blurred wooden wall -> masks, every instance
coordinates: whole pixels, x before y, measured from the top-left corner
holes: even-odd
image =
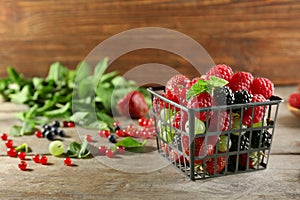
[[[225,63],[231,66],[236,70],[247,70],[258,76],[270,77],[276,84],[292,84],[300,82],[299,64],[300,60],[300,1],[290,0],[256,0],[252,1],[240,0],[135,0],[69,0],[65,1],[45,0],[3,0],[0,4],[0,77],[6,76],[6,66],[11,65],[15,67],[26,76],[45,76],[51,63],[58,60],[70,68],[75,68],[78,62],[84,59],[93,48],[108,37],[129,29],[148,26],[169,28],[184,33],[199,42],[208,52],[216,63]],[[111,66],[123,72],[137,65],[152,62],[160,62],[176,69],[190,77],[195,73],[187,70],[190,64],[181,58],[172,54],[161,51],[149,50],[140,50],[126,54],[111,64]]]

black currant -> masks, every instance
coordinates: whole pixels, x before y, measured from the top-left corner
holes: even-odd
[[[115,135],[109,135],[108,140],[112,143],[117,143],[117,139]]]

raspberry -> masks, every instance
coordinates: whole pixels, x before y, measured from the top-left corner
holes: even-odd
[[[243,124],[248,125],[246,126],[251,126],[251,123],[257,123],[261,121],[264,113],[264,106],[256,106],[253,108],[254,107],[248,108],[248,109],[244,111],[243,116]],[[263,95],[259,94],[254,94],[252,100],[252,102],[265,102],[266,100]],[[252,117],[252,111],[254,108],[254,114]]]
[[[169,79],[165,87],[165,93],[167,98],[177,103],[184,105],[186,105],[186,100],[185,100],[187,89],[186,89],[190,83],[190,81],[186,76],[179,74],[181,75],[176,75]],[[173,106],[170,107],[173,108]]]
[[[231,89],[227,86],[223,86],[225,87],[221,87],[215,88],[214,93],[214,97],[217,103],[217,105],[230,105],[234,103],[234,96]]]
[[[300,109],[300,93],[294,93],[290,95],[288,101],[288,103],[292,106]]]
[[[245,72],[237,72],[232,76],[230,81],[229,82],[229,86],[233,92],[237,91],[238,90],[244,90],[242,89],[249,91],[251,85],[253,80],[253,77],[251,73]]]
[[[229,81],[230,81],[231,78],[233,74],[233,70],[228,66],[224,64],[219,64],[221,65],[217,65],[213,67],[206,73],[206,77],[207,79],[211,76],[215,76],[226,80]]]
[[[219,131],[227,131],[229,129],[233,122],[233,118],[232,116],[230,120],[230,113],[226,111],[222,110],[224,111],[220,111],[220,117],[217,111],[213,113],[210,123],[210,128],[209,126],[210,131],[216,131],[218,130],[218,126],[220,126]]]
[[[205,92],[199,94],[190,100],[187,105],[188,108],[200,108],[211,107],[212,105],[212,99],[209,93]],[[198,112],[195,114],[198,119],[204,122],[208,119],[209,119],[212,114],[212,112],[210,111],[201,111],[203,112]]]
[[[214,175],[214,170],[216,170],[216,175],[217,174],[218,174],[225,168],[226,164],[226,156],[222,156],[217,158],[216,164],[215,165],[215,161],[214,158],[208,161],[207,161],[206,165],[206,169],[205,169],[208,173],[212,175],[213,173]],[[216,165],[216,169],[215,168]]]
[[[255,78],[252,83],[250,89],[251,93],[254,94],[261,94],[267,99],[269,99],[274,93],[274,85],[269,79],[265,78]]]

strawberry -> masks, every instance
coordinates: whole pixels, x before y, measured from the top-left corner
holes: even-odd
[[[212,105],[212,99],[210,94],[206,92],[203,92],[194,97],[189,101],[188,102],[187,107],[190,108],[200,108],[211,107]],[[198,119],[204,122],[206,122],[207,118],[208,120],[212,114],[212,112],[210,111],[206,112],[205,110],[203,113],[203,111],[195,114]]]
[[[194,142],[195,146],[194,153],[195,157],[205,157],[213,154],[214,152],[214,147],[216,143],[216,137],[212,136],[207,140],[206,151],[204,148],[204,141],[205,137],[200,137],[194,138]],[[187,155],[189,155],[190,149],[189,137],[184,135],[182,135],[182,144],[184,152]],[[201,160],[195,160],[195,164],[202,164],[203,162],[202,158]]]
[[[211,68],[206,74],[206,78],[209,79],[210,76],[214,76],[224,79],[228,81],[230,81],[233,74],[233,72],[232,68],[224,64],[219,64],[221,65],[217,65]]]
[[[249,158],[248,167],[250,169],[256,168],[254,167],[262,160],[264,155],[263,152],[260,152],[260,157],[258,157],[258,152],[252,152],[249,154]],[[246,169],[247,167],[248,153],[243,153],[245,154],[240,154],[239,157],[239,165],[242,169]]]
[[[216,174],[218,174],[225,168],[226,164],[226,156],[220,156],[222,157],[218,157],[216,163]],[[209,160],[206,163],[206,171],[210,174],[214,174],[215,166],[215,162],[214,158]]]
[[[251,126],[251,123],[255,124],[261,121],[264,113],[264,106],[256,106],[253,108],[254,107],[248,108],[248,109],[244,111],[243,116],[243,124],[249,126]],[[266,100],[263,95],[259,94],[254,94],[252,98],[252,103],[257,102],[265,102]],[[254,114],[252,117],[252,111],[254,108]]]
[[[294,93],[290,95],[288,101],[289,104],[294,107],[300,109],[300,93]]]
[[[251,73],[247,72],[237,72],[232,76],[230,82],[229,80],[229,85],[230,89],[234,92],[238,90],[244,90],[249,91],[251,85],[253,80],[253,77]]]
[[[174,161],[177,163],[184,163],[184,157],[183,156],[179,156],[179,154],[177,153],[178,152],[172,149],[170,152],[170,156],[169,154],[171,161],[175,162]]]
[[[255,78],[252,83],[250,89],[251,93],[254,94],[261,94],[267,99],[269,99],[274,93],[274,85],[269,79],[265,78]]]
[[[138,118],[140,118],[144,116],[148,111],[148,107],[143,95],[138,91],[135,90],[130,92],[121,99],[118,102],[118,109],[120,114],[127,117]]]

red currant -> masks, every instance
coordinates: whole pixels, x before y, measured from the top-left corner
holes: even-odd
[[[110,136],[110,131],[108,130],[99,130],[99,132],[98,133],[100,137],[103,137],[108,138],[109,134]]]
[[[72,165],[72,161],[71,158],[68,157],[64,159],[64,164],[68,166],[71,166]]]
[[[25,160],[26,154],[27,153],[20,151],[22,152],[18,152],[18,158],[21,160]]]
[[[63,121],[63,127],[68,127],[68,121]]]
[[[70,128],[75,127],[75,123],[73,121],[69,121],[67,124],[67,128],[68,127]]]
[[[135,134],[135,137],[140,138],[144,135],[143,134],[141,130],[137,130]]]
[[[40,161],[40,156],[37,154],[33,156],[32,159],[35,163],[39,163]]]
[[[13,146],[13,141],[11,140],[7,140],[5,143],[6,147],[8,148],[12,148]]]
[[[46,165],[48,161],[47,157],[45,156],[41,156],[39,161],[42,165]]]
[[[147,131],[143,131],[142,134],[143,134],[143,138],[147,139],[151,138],[151,133]]]
[[[147,119],[143,117],[141,118],[139,118],[138,121],[139,126],[144,126],[144,124]]]
[[[133,124],[129,124],[127,127],[127,129],[131,130],[136,128],[135,127]]]
[[[35,134],[36,137],[39,138],[43,138],[43,135],[41,131],[36,131]]]
[[[116,130],[116,132],[115,132],[118,137],[124,137],[128,135],[123,131],[125,130]]]
[[[99,154],[100,155],[105,155],[106,154],[106,150],[107,150],[106,146],[101,146],[98,148]]]
[[[113,158],[114,156],[114,151],[111,149],[107,149],[106,152],[106,156],[110,158]]]
[[[17,151],[13,148],[8,148],[7,151],[7,155],[11,157],[16,157],[17,155]]]
[[[18,166],[20,170],[25,171],[27,167],[27,163],[26,162],[22,160],[22,161],[19,162]]]
[[[92,136],[88,134],[88,135],[85,136],[85,137],[87,141],[88,142],[92,142],[93,141]]]
[[[119,154],[124,154],[125,152],[125,148],[123,146],[119,146],[116,148],[116,152]]]
[[[8,135],[6,133],[2,133],[1,135],[1,139],[4,141],[6,141],[8,139]]]
[[[114,128],[115,127],[120,126],[120,122],[116,121],[113,123]]]

